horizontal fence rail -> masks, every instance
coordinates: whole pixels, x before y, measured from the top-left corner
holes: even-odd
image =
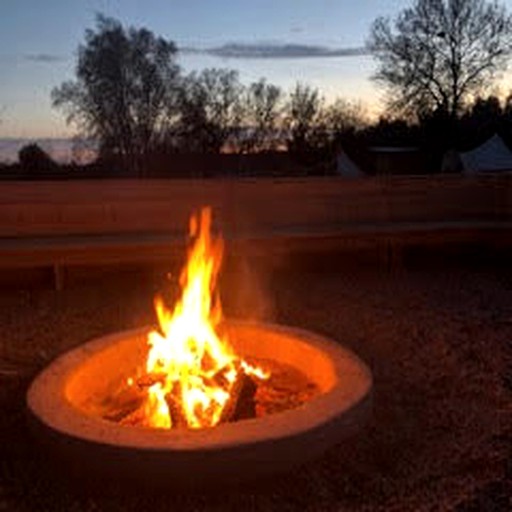
[[[0,267],[53,266],[57,275],[63,266],[164,259],[172,248],[182,250],[190,214],[203,206],[212,206],[215,225],[221,230],[228,243],[243,251],[252,244],[262,251],[290,250],[318,245],[325,249],[379,245],[394,258],[397,251],[405,242],[417,243],[470,242],[474,239],[498,241],[512,234],[512,175],[470,177],[449,175],[430,177],[389,177],[346,180],[339,178],[177,180],[120,180],[33,182],[0,182]]]
[[[286,179],[198,180],[115,180],[59,182],[0,182],[0,237],[20,237],[147,232],[180,233],[186,229],[190,213],[202,206],[212,206],[217,224],[227,233],[234,235],[270,230],[311,229],[358,224],[382,224],[406,222],[481,221],[512,220],[512,178],[508,176],[495,176],[476,178],[445,176],[446,177],[372,178],[351,181],[329,178]]]

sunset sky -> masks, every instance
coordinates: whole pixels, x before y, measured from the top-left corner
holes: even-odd
[[[375,68],[374,60],[368,55],[344,56],[315,56],[289,57],[281,47],[286,43],[340,50],[364,47],[372,20],[379,15],[394,15],[411,1],[406,0],[110,0],[0,0],[0,137],[59,137],[73,135],[73,129],[66,126],[63,114],[51,108],[50,95],[52,88],[73,77],[77,46],[83,41],[85,28],[94,28],[96,12],[119,19],[125,25],[148,28],[156,34],[174,41],[178,47],[201,50],[197,53],[181,52],[177,60],[185,72],[206,67],[224,67],[238,70],[242,81],[246,83],[264,77],[288,91],[297,81],[317,86],[328,100],[338,96],[363,102],[373,113],[379,109],[382,93],[369,79]],[[247,56],[244,45],[270,47],[271,58],[258,59]],[[225,46],[234,43],[241,45],[235,57],[225,57]],[[512,8],[512,0],[506,0],[507,7]]]

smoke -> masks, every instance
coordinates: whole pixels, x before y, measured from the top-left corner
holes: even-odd
[[[235,256],[228,257],[223,269],[220,286],[222,297],[222,302],[226,317],[234,317],[246,320],[272,322],[275,318],[276,308],[271,287],[272,277],[275,272],[275,261],[271,258],[262,258],[239,253]]]

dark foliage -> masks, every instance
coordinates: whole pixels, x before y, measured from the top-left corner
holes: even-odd
[[[47,153],[36,144],[28,144],[20,149],[18,156],[21,168],[26,172],[31,173],[43,173],[57,170],[58,166]]]
[[[178,95],[179,120],[174,131],[175,141],[180,151],[207,153],[219,153],[224,146],[232,139],[237,137],[242,121],[242,107],[241,103],[242,89],[237,72],[224,69],[207,69],[198,74],[194,73],[182,80]]]
[[[421,165],[404,163],[404,172],[440,172],[443,157],[450,149],[469,150],[498,132],[506,142],[512,143],[512,95],[503,103],[496,97],[479,97],[468,105],[468,97],[485,90],[486,80],[503,67],[505,58],[509,54],[512,22],[502,7],[479,0],[416,0],[414,6],[399,13],[392,30],[389,20],[377,19],[372,31],[372,45],[381,64],[378,78],[385,83],[400,101],[394,105],[404,115],[369,123],[361,106],[339,99],[328,106],[318,89],[299,83],[286,97],[280,89],[262,79],[247,86],[242,84],[236,71],[225,69],[209,69],[183,77],[175,62],[176,48],[172,42],[157,37],[146,29],[125,28],[116,20],[99,16],[95,30],[88,30],[79,49],[75,81],[64,83],[53,91],[53,104],[68,113],[68,119],[99,144],[99,160],[86,166],[61,166],[57,177],[133,176],[204,177],[223,175],[322,175],[335,173],[337,153],[343,149],[368,175],[377,172],[368,147],[415,148],[422,159]],[[55,176],[56,166],[42,156],[28,155],[29,163],[2,172],[2,178],[8,178],[19,171],[25,176]],[[391,164],[389,172],[397,172]]]
[[[155,35],[147,29],[124,28],[117,20],[98,16],[96,30],[86,30],[85,43],[79,46],[75,81],[66,82],[52,91],[53,106],[64,109],[68,116],[68,121],[74,123],[88,135],[99,140],[102,155],[118,157],[127,168],[140,172],[143,166],[144,159],[173,113],[175,106],[174,97],[179,69],[174,61],[176,49],[173,43]]]

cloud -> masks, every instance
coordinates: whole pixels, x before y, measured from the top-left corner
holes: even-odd
[[[26,54],[23,56],[25,60],[42,63],[50,63],[61,62],[67,59],[61,55],[41,53],[37,53],[35,54]]]
[[[307,58],[346,57],[368,55],[370,51],[364,47],[331,48],[320,46],[293,44],[259,44],[237,43],[228,43],[221,46],[203,49],[188,47],[179,49],[184,53],[200,53],[224,58],[243,59],[284,59]]]

